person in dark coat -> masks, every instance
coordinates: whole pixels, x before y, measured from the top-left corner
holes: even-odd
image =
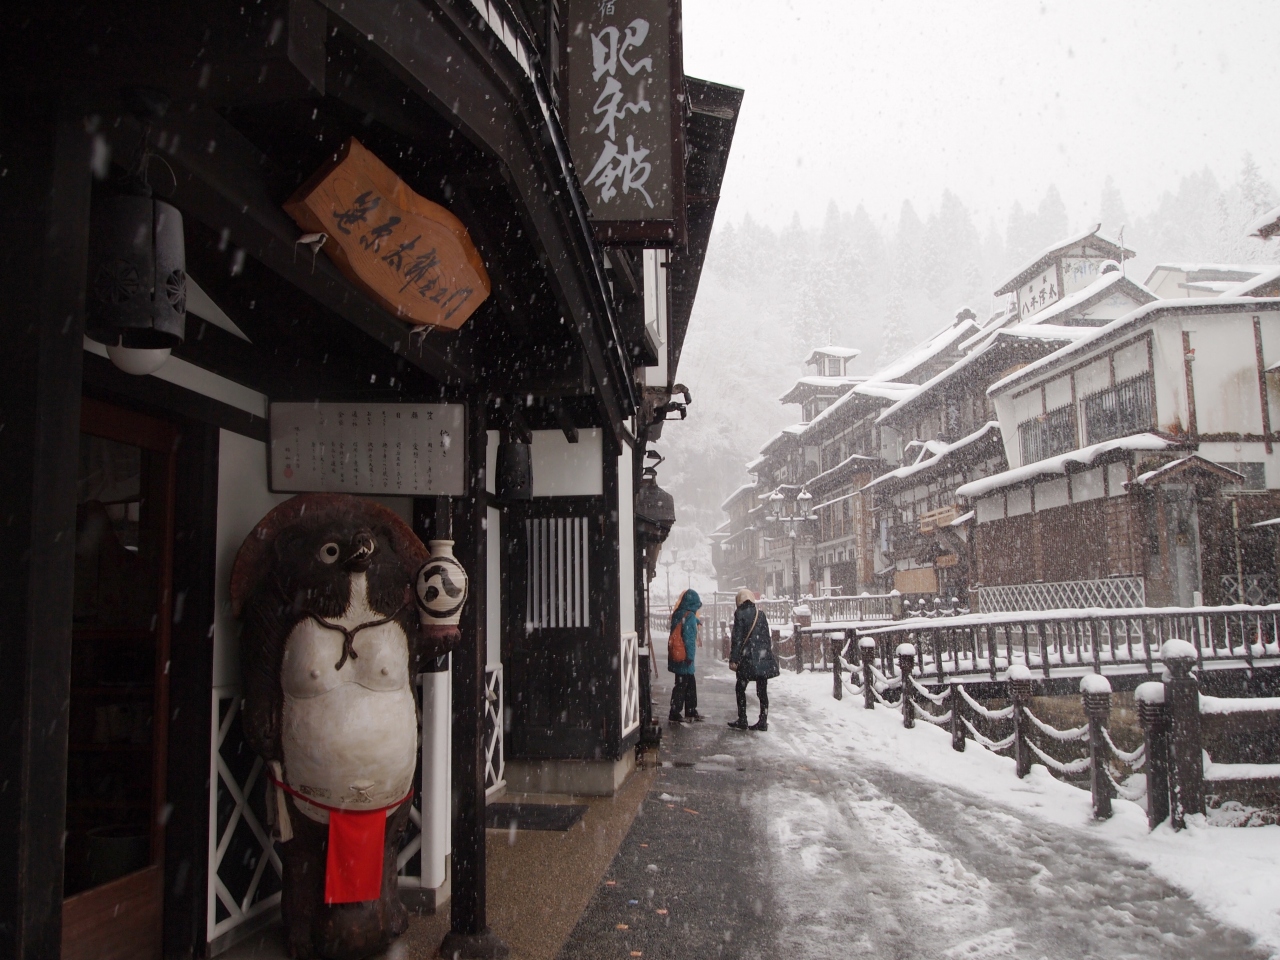
[[[669,714],[669,722],[701,721],[705,718],[697,712],[697,696],[695,674],[696,647],[701,646],[701,641],[698,635],[698,621],[696,615],[702,604],[698,593],[691,588],[681,594],[671,617],[670,629],[674,631],[678,625],[681,630],[686,654],[685,661],[673,662],[668,657],[668,670],[676,675]]]
[[[731,636],[730,667],[737,672],[736,693],[738,715],[736,720],[727,724],[733,729],[767,731],[768,704],[767,681],[779,675],[780,670],[771,648],[771,633],[767,617],[756,605],[754,595],[748,588],[741,588],[735,596],[736,608]],[[751,680],[755,681],[760,713],[757,723],[747,727],[746,688]]]

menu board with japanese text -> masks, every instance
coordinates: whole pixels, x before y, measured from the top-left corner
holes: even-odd
[[[389,496],[463,496],[466,491],[465,454],[465,404],[395,404],[278,402],[270,404],[270,486],[273,492],[335,492]]]

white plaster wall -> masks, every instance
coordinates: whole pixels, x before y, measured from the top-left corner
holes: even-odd
[[[291,495],[270,493],[268,489],[266,444],[226,430],[221,430],[219,438],[217,521],[213,683],[215,687],[240,683],[239,646],[240,625],[231,614],[230,577],[236,555],[244,539],[264,515]]]
[[[1220,316],[1190,317],[1184,322],[1191,333],[1191,344],[1196,352],[1192,366],[1199,433],[1261,433],[1261,407],[1257,378],[1256,355],[1251,315],[1245,314],[1229,314]]]
[[[1175,323],[1165,323],[1151,327],[1153,339],[1152,354],[1154,366],[1155,420],[1159,429],[1171,432],[1175,424],[1184,432],[1189,426],[1186,398],[1181,327]]]
[[[1082,399],[1092,394],[1105,389],[1110,385],[1110,367],[1105,356],[1078,370],[1075,374],[1076,394],[1078,399]]]
[[[500,511],[493,507],[487,507],[486,514],[486,615],[487,666],[495,666],[501,662],[501,566],[502,544]]]
[[[1045,394],[1044,403],[1046,411],[1051,411],[1070,404],[1072,399],[1071,377],[1068,375],[1059,377],[1049,381],[1045,385]]]
[[[1066,477],[1036,484],[1035,489],[1035,507],[1037,512],[1064,506],[1069,503],[1068,482]]]
[[[1005,503],[1003,493],[976,501],[975,506],[977,523],[983,523],[1004,518]]]
[[[645,319],[646,326],[652,331],[656,330],[659,361],[657,365],[645,368],[645,382],[646,386],[665,387],[668,381],[667,360],[667,348],[668,336],[666,251],[645,250],[642,257],[644,281]]]
[[[495,493],[495,487],[497,448],[500,441],[499,431],[489,430],[486,434],[486,457],[485,488],[487,492],[491,494]]]
[[[1030,513],[1032,508],[1031,503],[1031,487],[1020,487],[1007,492],[1007,516],[1012,517]]]
[[[533,497],[601,495],[603,492],[603,436],[600,429],[580,429],[578,443],[570,444],[560,430],[533,430],[532,453]]]
[[[996,417],[1001,425],[1001,434],[1007,462],[1011,468],[1022,466],[1017,426],[1026,417],[1019,418],[1019,405],[1008,392],[992,398]],[[1034,395],[1038,404],[1039,397],[1037,391]]]
[[[1071,477],[1071,494],[1073,502],[1082,502],[1103,497],[1105,493],[1105,484],[1102,468],[1095,468],[1075,475]]]
[[[1115,377],[1117,382],[1128,379],[1148,371],[1149,367],[1149,361],[1147,347],[1145,340],[1139,340],[1115,351],[1114,359]]]
[[[620,632],[625,634],[636,630],[635,610],[634,545],[635,530],[633,477],[634,449],[624,442],[617,466],[618,474],[619,581],[620,613]]]
[[[1107,465],[1107,478],[1108,492],[1110,496],[1126,495],[1127,491],[1124,486],[1128,478],[1127,464],[1123,462],[1116,462]]]

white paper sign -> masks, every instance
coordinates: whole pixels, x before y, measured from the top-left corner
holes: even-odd
[[[392,496],[463,496],[466,491],[465,456],[465,404],[270,403],[270,463],[271,489],[276,492],[336,492]]]

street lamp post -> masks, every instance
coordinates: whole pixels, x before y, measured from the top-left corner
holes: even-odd
[[[792,576],[792,604],[798,604],[799,599],[798,533],[795,524],[811,521],[817,518],[811,513],[812,495],[803,487],[796,498],[796,509],[793,515],[785,516],[781,510],[786,497],[777,489],[768,497],[771,510],[769,517],[772,522],[789,524],[788,537],[791,542]]]

